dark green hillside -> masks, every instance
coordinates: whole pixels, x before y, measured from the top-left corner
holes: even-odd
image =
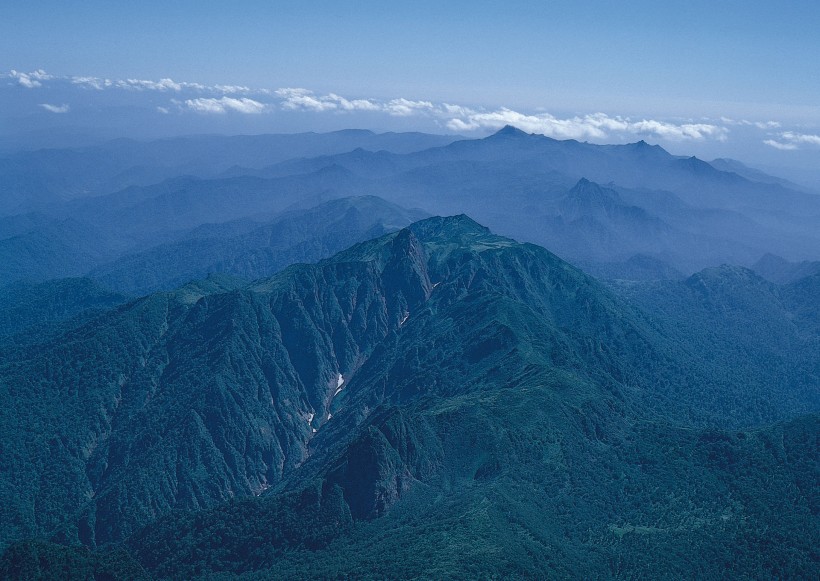
[[[37,284],[20,282],[0,288],[0,338],[20,332],[33,326],[54,324],[88,311],[107,309],[125,302],[126,297],[109,289],[90,279],[84,278],[76,278],[51,281]]]
[[[160,576],[196,576],[209,571],[242,572],[263,570],[272,577],[363,575],[370,577],[450,577],[491,573],[522,576],[645,577],[664,569],[671,577],[804,576],[814,568],[816,533],[818,503],[817,416],[810,416],[771,428],[737,431],[672,426],[668,420],[685,421],[680,407],[724,415],[726,423],[755,422],[755,409],[743,400],[779,396],[746,392],[719,376],[707,387],[725,389],[722,402],[704,398],[706,388],[682,382],[659,393],[658,376],[670,381],[687,354],[707,360],[710,345],[699,346],[692,337],[677,361],[669,362],[652,327],[586,277],[543,250],[494,237],[465,221],[430,219],[410,228],[425,244],[433,292],[420,311],[410,311],[399,332],[388,337],[351,379],[332,416],[313,439],[310,459],[261,499],[227,505],[210,512],[167,517],[128,541],[145,566]],[[688,282],[689,286],[762,293],[759,280],[736,271],[731,286],[711,271]],[[332,260],[355,258],[384,259],[385,245],[374,240]],[[749,316],[766,323],[768,312],[750,311]],[[767,347],[777,353],[777,341]]]
[[[102,581],[125,579],[137,581],[146,581],[152,578],[127,552],[120,549],[106,551],[92,552],[86,547],[71,547],[39,541],[16,543],[8,548],[0,559],[0,578],[30,581],[50,579],[65,581],[85,581],[89,580]]]
[[[224,277],[184,288],[174,293],[157,295],[122,306],[73,328],[10,351],[0,366],[0,383],[2,446],[0,477],[2,494],[3,541],[42,535],[69,520],[93,497],[94,453],[119,420],[115,413],[121,403],[130,397],[145,400],[154,388],[151,372],[162,366],[161,347],[168,330],[198,298],[209,292],[223,291],[233,286],[233,282]]]
[[[685,280],[648,283],[620,283],[614,287],[620,294],[639,305],[662,327],[665,335],[672,338],[690,353],[689,368],[714,379],[722,387],[711,392],[706,390],[700,395],[722,409],[727,423],[743,415],[757,418],[758,423],[771,422],[783,417],[815,411],[820,405],[820,371],[817,354],[820,343],[820,327],[818,323],[818,277],[810,277],[784,287],[768,282],[750,270],[738,267],[723,266],[702,271]]]
[[[323,477],[291,482],[285,492],[225,505],[215,510],[164,518],[132,538],[129,545],[145,567],[159,578],[194,577],[210,572],[246,573],[248,578],[336,578],[458,578],[489,575],[525,577],[647,578],[664,571],[670,578],[806,578],[816,569],[820,473],[816,465],[819,423],[816,415],[758,431],[730,432],[678,429],[640,422],[625,430],[622,419],[607,417],[609,410],[562,405],[550,387],[500,390],[377,412]],[[361,512],[361,493],[377,491],[381,500],[400,490],[401,498],[379,519]]]
[[[529,576],[636,577],[667,569],[672,577],[798,576],[812,570],[817,525],[817,418],[817,398],[818,376],[803,372],[817,356],[792,359],[794,341],[811,341],[810,326],[796,336],[772,302],[776,287],[741,269],[710,270],[666,290],[663,285],[629,287],[631,301],[657,291],[659,308],[646,313],[544,249],[498,236],[464,216],[429,219],[351,248],[314,265],[297,265],[249,285],[217,278],[132,302],[5,363],[0,370],[3,479],[4,543],[32,537],[96,546],[122,542],[152,575],[182,579],[221,572],[282,577],[370,576],[375,577]],[[724,336],[754,324],[760,327],[736,348],[720,347]],[[812,321],[809,289],[788,299],[803,306],[798,321]],[[696,313],[685,326],[680,313]]]

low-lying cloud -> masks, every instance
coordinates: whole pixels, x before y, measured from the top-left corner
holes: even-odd
[[[764,144],[779,150],[789,151],[790,150],[794,150],[798,149],[798,146],[794,144],[778,142],[777,140],[768,139],[763,141]]]
[[[384,102],[373,99],[348,99],[334,93],[319,96],[309,89],[301,88],[282,88],[274,91],[275,95],[281,99],[281,107],[286,110],[299,111],[326,112],[330,111],[343,112],[353,112],[360,111],[385,113],[392,116],[407,117],[422,113],[428,114],[436,110],[436,106],[430,101],[416,101],[403,98],[394,99]]]
[[[17,81],[20,86],[31,89],[42,87],[42,82],[53,78],[52,76],[47,74],[44,70],[40,69],[29,73],[21,72],[11,69],[9,76]]]
[[[375,102],[368,99],[355,99],[349,100],[334,93],[322,96],[318,96],[308,89],[300,88],[280,88],[273,93],[281,99],[282,108],[288,110],[301,110],[318,112],[333,111],[379,111],[383,109]]]
[[[684,140],[726,139],[728,134],[726,127],[708,123],[674,123],[649,119],[635,120],[618,116],[612,117],[600,112],[580,117],[560,118],[547,113],[528,114],[504,108],[488,112],[449,103],[435,104],[430,101],[398,98],[387,101],[372,99],[349,100],[334,93],[319,95],[305,88],[282,88],[273,93],[281,99],[281,108],[292,111],[329,112],[374,111],[398,117],[421,116],[431,118],[448,129],[461,133],[483,130],[496,130],[506,125],[513,125],[527,132],[538,133],[561,139],[605,139],[613,135],[642,135],[677,141]]]
[[[141,79],[121,79],[117,80],[88,76],[73,76],[68,78],[72,84],[100,91],[108,89],[115,89],[139,91],[152,91],[178,93],[185,91],[194,91],[204,93],[228,94],[269,93],[264,90],[255,91],[245,86],[216,84],[211,86],[193,82],[178,82],[168,78],[163,78],[157,81]]]
[[[534,114],[526,114],[505,108],[490,112],[466,111],[446,122],[449,129],[460,132],[482,129],[498,129],[506,125],[513,125],[527,132],[543,134],[550,137],[561,139],[605,139],[613,135],[643,135],[678,141],[687,139],[696,140],[712,139],[725,140],[729,131],[726,128],[712,124],[702,123],[686,123],[678,124],[662,121],[645,119],[634,121],[629,118],[598,113],[566,118],[558,118],[548,113]]]
[[[56,105],[44,103],[39,105],[48,112],[60,114],[66,113],[70,110],[70,106],[68,104]]]
[[[820,146],[820,135],[799,133],[792,131],[784,131],[777,136],[779,140],[771,139],[764,140],[763,143],[769,146],[780,150],[791,151],[801,149],[801,146],[807,145],[812,146]]]
[[[220,98],[205,98],[189,99],[184,102],[184,106],[193,111],[204,113],[223,114],[230,111],[246,114],[259,114],[265,111],[266,105],[260,102],[247,98],[241,98],[224,97]]]

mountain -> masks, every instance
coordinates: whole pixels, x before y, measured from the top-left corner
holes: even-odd
[[[236,255],[251,249],[264,255],[264,227],[273,217],[288,211],[307,210],[329,200],[337,199],[362,189],[358,179],[342,168],[322,168],[310,175],[271,179],[242,177],[211,180],[183,177],[144,187],[132,187],[110,195],[72,201],[60,206],[61,217],[33,213],[0,219],[4,232],[0,236],[0,285],[22,280],[42,281],[54,278],[85,275],[99,269],[112,285],[134,292],[169,287],[206,274],[211,266],[241,275],[262,276],[271,261],[280,268],[292,259],[316,260],[364,238],[339,237],[336,245],[322,251],[271,258],[270,253],[286,248],[271,248],[266,256],[249,257],[259,265],[230,266],[231,260],[243,260]],[[217,234],[213,225],[238,220],[256,221],[260,230],[243,240],[234,239],[225,229]],[[391,221],[387,205],[359,203],[360,219],[374,226],[381,220]],[[304,238],[332,238],[314,216],[312,223],[306,215],[302,222]],[[162,255],[167,252],[180,252],[188,258],[197,257],[179,269],[179,254]],[[155,266],[166,263],[166,272],[158,269],[146,272],[145,260]],[[400,226],[427,214],[408,214]],[[341,230],[347,232],[364,226],[355,221]],[[211,228],[212,236],[204,236],[202,230]],[[145,283],[138,282],[144,275]]]
[[[0,220],[0,283],[85,275],[100,268],[125,268],[133,257],[135,272],[121,272],[124,281],[139,279],[145,272],[141,258],[179,242],[183,254],[204,257],[193,276],[202,275],[206,256],[221,252],[193,230],[209,225],[241,221],[267,222],[278,213],[311,207],[343,197],[377,196],[395,204],[444,215],[466,212],[499,233],[548,247],[569,261],[621,279],[643,274],[627,264],[634,257],[646,257],[686,275],[724,263],[750,266],[768,252],[796,262],[817,260],[820,243],[820,197],[750,172],[723,171],[699,159],[678,157],[645,142],[607,146],[556,140],[508,127],[484,139],[456,140],[412,134],[375,134],[359,131],[285,136],[199,137],[145,143],[113,142],[95,149],[41,151],[6,159],[8,172],[20,171],[32,178],[8,179],[9,186],[25,198],[49,194],[51,201],[21,206]],[[163,275],[138,289],[142,292],[185,282],[181,277],[169,279]],[[262,275],[266,270],[225,265],[246,276]],[[92,168],[97,166],[108,176],[94,181]],[[205,246],[196,249],[195,237]]]
[[[816,274],[820,271],[820,261],[812,261],[790,262],[778,256],[768,253],[763,256],[755,263],[751,267],[756,273],[770,281],[781,284],[786,284],[794,282],[802,278]]]
[[[731,171],[722,171],[699,159],[679,157],[644,142],[622,145],[597,145],[570,140],[560,141],[508,127],[484,139],[460,140],[447,145],[402,155],[362,150],[302,160],[292,160],[257,172],[256,176],[277,177],[315,171],[323,167],[342,166],[365,181],[370,180],[373,193],[402,205],[417,206],[439,214],[466,212],[503,234],[553,248],[571,260],[620,263],[637,253],[652,256],[687,274],[725,262],[750,265],[766,252],[773,252],[793,260],[815,259],[820,245],[817,220],[820,215],[820,196],[770,180],[758,181]],[[583,179],[619,193],[622,206],[637,208],[666,226],[652,229],[640,239],[642,247],[622,250],[620,238],[610,236],[620,225],[588,217],[590,230],[577,247],[568,240],[560,250],[555,245],[560,236],[549,237],[561,212],[559,201]]]
[[[811,277],[785,286],[775,285],[746,268],[724,265],[699,272],[684,280],[615,284],[614,288],[623,297],[638,305],[662,326],[664,334],[683,345],[697,344],[708,356],[693,364],[706,367],[709,376],[731,373],[735,379],[742,378],[743,385],[733,396],[741,399],[743,393],[760,395],[756,406],[758,412],[768,416],[766,408],[772,405],[791,407],[793,415],[813,409],[820,404],[819,380],[816,353],[818,347],[817,300]],[[701,397],[713,399],[726,398],[728,391],[725,387],[712,393],[704,392]],[[777,401],[766,401],[765,393],[776,394]]]
[[[287,578],[348,576],[370,578],[459,578],[465,574],[547,578],[557,577],[622,578],[652,577],[661,570],[682,579],[810,576],[815,566],[817,470],[814,455],[819,425],[817,415],[762,430],[746,432],[692,431],[643,422],[625,436],[609,423],[569,413],[547,413],[551,399],[535,391],[510,390],[404,413],[385,413],[366,428],[337,461],[341,469],[303,484],[304,488],[232,503],[201,513],[172,515],[143,530],[128,543],[139,561],[157,578],[224,576]],[[407,488],[387,514],[370,520],[355,519],[349,506],[356,480],[338,478],[343,469],[358,471],[380,491],[394,482]]]
[[[662,241],[679,238],[683,235],[674,232],[671,226],[642,208],[625,203],[616,190],[606,188],[582,178],[557,204],[557,219],[550,223],[549,231],[544,233],[545,243],[556,252],[570,260],[601,261],[625,260],[641,252],[654,251],[661,256],[668,251],[669,244]]]
[[[62,201],[112,193],[131,186],[145,186],[183,175],[214,177],[234,166],[257,168],[295,158],[343,153],[357,148],[398,153],[407,153],[449,143],[458,137],[414,133],[375,133],[364,130],[345,130],[327,133],[308,133],[228,136],[206,135],[163,139],[146,142],[120,139],[89,147],[61,149],[42,149],[12,153],[0,157],[0,216],[48,208]]]
[[[686,278],[682,273],[665,262],[654,257],[640,254],[636,254],[623,262],[618,263],[606,262],[602,263],[588,262],[578,262],[577,266],[597,278],[602,280],[625,279],[631,281],[644,281],[678,279]]]
[[[629,302],[544,249],[498,236],[464,216],[426,219],[311,265],[295,265],[252,284],[214,279],[132,301],[30,349],[0,366],[2,446],[4,544],[35,536],[63,543],[124,548],[151,576],[175,578],[227,574],[287,576],[342,574],[405,577],[495,572],[525,576],[644,576],[657,566],[683,577],[720,569],[729,557],[739,575],[802,576],[811,570],[816,524],[817,377],[748,382],[759,367],[792,353],[787,341],[815,342],[811,289],[793,295],[788,305],[803,305],[805,325],[796,337],[778,309],[776,287],[745,270],[706,272],[671,289],[705,314],[678,332],[676,315],[638,309],[645,286],[633,291]],[[728,361],[714,358],[721,333],[745,334],[750,321],[760,329]],[[0,563],[8,571],[28,554],[63,555],[59,550],[13,544]],[[721,297],[772,299],[761,308],[736,313]],[[800,348],[801,363],[816,362],[816,350]]]
[[[190,231],[180,240],[158,245],[142,252],[125,256],[90,272],[90,276],[111,287],[139,294],[160,290],[169,290],[186,282],[217,272],[230,274],[251,280],[271,275],[294,262],[314,262],[340,251],[353,244],[406,226],[425,215],[423,211],[409,211],[373,196],[337,199],[306,210],[294,210],[277,215],[272,221],[264,222],[247,219],[219,224],[206,224]]]
[[[763,171],[748,166],[737,160],[726,158],[717,158],[708,163],[720,171],[734,173],[755,182],[777,184],[796,191],[803,191],[805,188],[788,180],[771,175]]]
[[[42,281],[58,278],[80,276],[95,264],[111,259],[123,250],[121,243],[108,233],[93,225],[70,218],[59,219],[36,214],[30,214],[7,220],[0,218],[10,228],[0,233],[0,286],[19,281]]]

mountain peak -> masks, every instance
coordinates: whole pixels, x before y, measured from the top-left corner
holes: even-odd
[[[569,192],[569,195],[577,197],[582,195],[586,197],[618,198],[617,192],[608,188],[606,188],[595,182],[591,181],[584,177],[582,177]]]
[[[602,186],[585,178],[581,178],[572,189],[568,191],[567,195],[562,204],[562,211],[566,217],[574,216],[589,215],[597,208],[610,208],[620,202],[620,197],[616,191]]]
[[[476,222],[465,214],[443,217],[432,217],[417,222],[407,227],[412,230],[423,240],[434,239],[446,239],[450,238],[455,239],[465,236],[485,236],[495,238],[488,228]]]
[[[502,128],[492,135],[492,137],[526,137],[530,135],[514,126],[508,124]]]
[[[628,144],[626,147],[630,148],[632,151],[643,154],[662,154],[660,153],[669,154],[659,145],[653,145],[646,142],[646,141],[642,139],[637,142]]]

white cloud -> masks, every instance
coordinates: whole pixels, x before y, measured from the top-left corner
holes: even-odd
[[[795,144],[799,144],[820,145],[820,135],[804,134],[788,131],[780,134],[780,137],[785,140]]]
[[[559,139],[588,139],[603,140],[613,135],[646,135],[673,141],[714,139],[722,141],[727,140],[728,128],[716,124],[691,122],[679,123],[645,119],[637,120],[619,116],[611,117],[603,113],[598,113],[561,119],[548,113],[528,114],[504,108],[493,111],[481,111],[467,107],[448,103],[436,104],[430,101],[398,98],[383,102],[373,99],[349,100],[334,93],[319,96],[307,88],[281,88],[274,92],[281,100],[282,109],[317,112],[362,111],[375,111],[398,117],[425,116],[440,120],[448,129],[458,132],[499,129],[505,125],[513,125],[531,133],[539,133]]]
[[[245,114],[255,114],[262,113],[267,107],[265,104],[248,98],[241,98],[224,97],[220,98],[205,98],[189,99],[184,102],[185,106],[191,110],[203,113],[210,113],[223,114],[229,111],[233,111]]]
[[[95,89],[100,90],[113,86],[113,82],[109,79],[101,79],[96,77],[84,76],[74,76],[70,78],[70,82],[73,84]]]
[[[268,94],[268,90],[263,89],[255,90],[247,86],[218,84],[211,86],[193,82],[178,82],[168,78],[163,78],[158,81],[139,79],[112,80],[89,76],[73,76],[67,78],[71,83],[99,90],[114,88],[126,90],[142,90],[166,92],[180,92],[186,90],[215,93],[226,95],[235,94],[263,93]]]
[[[39,106],[50,112],[59,114],[68,112],[70,110],[70,106],[67,104],[59,105],[55,105],[43,103]]]
[[[604,139],[613,134],[649,135],[670,140],[703,140],[707,138],[725,140],[729,130],[723,127],[704,123],[685,123],[681,124],[645,119],[638,121],[619,116],[611,117],[603,113],[598,113],[562,119],[548,113],[526,114],[504,108],[489,112],[474,112],[450,119],[447,123],[447,127],[455,131],[471,131],[481,129],[498,129],[506,125],[513,125],[527,132],[543,134],[550,137],[561,139]]]
[[[27,73],[11,70],[10,73],[11,78],[16,79],[18,84],[26,88],[38,88],[42,86],[42,81],[48,80],[53,77],[41,69],[35,71]]]
[[[168,108],[160,106],[156,106],[158,107],[156,108],[159,113],[165,114],[169,114],[169,112],[170,112]]]
[[[720,121],[727,125],[755,127],[762,130],[776,129],[781,127],[781,123],[776,121],[752,121],[744,119],[737,120],[732,118],[724,117],[720,117]]]
[[[253,92],[250,88],[246,86],[228,85],[223,85],[217,84],[212,87],[213,90],[226,94],[247,93]]]
[[[183,86],[194,88],[205,88],[195,83],[185,83],[184,85],[176,82],[169,78],[165,78],[158,81],[132,79],[120,80],[115,83],[120,88],[142,90],[171,91],[178,92],[182,90]]]
[[[275,94],[283,99],[282,107],[291,110],[309,110],[319,112],[338,109],[337,103],[317,96],[310,90],[299,88],[283,88],[275,91]]]
[[[305,110],[318,112],[333,111],[382,111],[384,107],[372,100],[366,99],[359,99],[349,100],[334,93],[319,96],[307,89],[301,88],[282,88],[275,91],[276,95],[282,99],[282,108],[289,110]]]
[[[794,150],[798,149],[798,146],[794,144],[784,143],[779,142],[771,139],[767,139],[762,142],[767,145],[776,149],[783,150]]]
[[[434,105],[429,101],[414,101],[403,98],[392,99],[386,106],[385,109],[390,115],[404,117],[419,113],[426,113],[434,110]]]
[[[820,146],[820,135],[799,133],[792,131],[786,131],[779,134],[780,141],[773,139],[764,140],[763,143],[776,149],[790,151],[800,149],[802,145]]]
[[[467,107],[445,103],[441,104],[441,109],[448,115],[450,115],[462,117],[466,117],[477,113],[477,111]]]

